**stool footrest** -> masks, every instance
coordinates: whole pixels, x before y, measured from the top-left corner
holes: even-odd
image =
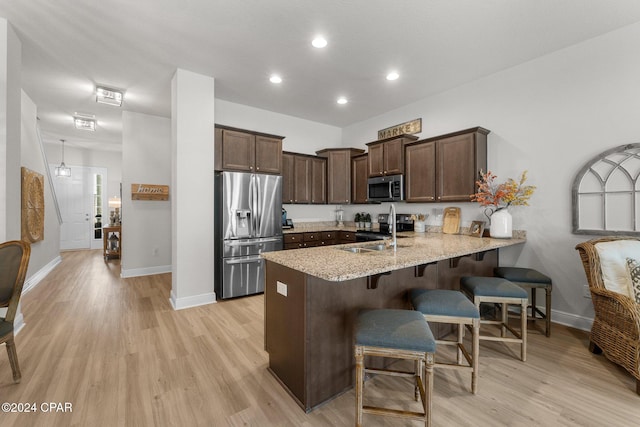
[[[406,411],[394,409],[373,407],[367,406],[363,406],[363,413],[373,414],[380,416],[386,416],[399,418],[412,419],[420,421],[424,421],[424,413],[417,412],[413,411]]]
[[[405,377],[415,377],[416,374],[414,372],[406,371],[402,371],[386,369],[378,368],[365,368],[363,372],[375,374],[380,374],[392,376]]]
[[[454,369],[468,370],[473,371],[473,366],[464,365],[460,365],[456,363],[452,363],[436,362],[434,365],[439,368]]]
[[[482,336],[482,334],[479,338],[480,340],[491,341],[502,342],[506,342],[521,343],[523,339],[519,338],[504,337],[488,336]]]

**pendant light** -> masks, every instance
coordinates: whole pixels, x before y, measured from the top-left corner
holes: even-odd
[[[65,140],[61,138],[62,148],[62,160],[60,166],[56,167],[55,170],[55,175],[58,177],[71,177],[71,169],[65,165],[64,160],[64,146]]]

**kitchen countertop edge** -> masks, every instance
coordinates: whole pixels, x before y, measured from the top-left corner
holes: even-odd
[[[343,250],[350,247],[360,247],[375,244],[375,242],[364,242],[262,253],[264,259],[324,280],[338,282],[350,280],[452,258],[460,257],[525,243],[527,238],[497,239],[486,237],[479,238],[467,235],[453,234],[404,232],[399,234],[398,247],[396,254],[389,250],[360,253],[353,253]]]

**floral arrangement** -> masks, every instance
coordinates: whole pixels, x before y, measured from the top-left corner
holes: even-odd
[[[480,172],[480,180],[476,181],[479,191],[471,196],[471,201],[477,202],[482,206],[486,207],[493,212],[512,206],[529,206],[528,202],[536,188],[535,186],[528,185],[524,185],[527,178],[527,171],[525,170],[521,175],[519,182],[511,178],[502,183],[496,183],[497,176],[488,170],[486,173]]]

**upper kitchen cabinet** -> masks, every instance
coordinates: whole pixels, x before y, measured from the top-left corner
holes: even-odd
[[[359,203],[367,203],[368,177],[368,154],[358,156],[351,158],[351,189],[352,203],[356,204]]]
[[[295,155],[293,153],[283,152],[282,157],[282,203],[294,203],[294,189],[295,185],[294,172],[294,159]]]
[[[343,204],[350,203],[352,199],[351,188],[351,173],[352,157],[364,153],[364,150],[353,148],[337,148],[333,149],[325,149],[315,152],[319,156],[327,159],[327,203],[332,204]]]
[[[327,204],[327,163],[326,159],[317,157],[311,157],[310,161],[311,163],[311,178],[310,176],[311,200],[312,204]]]
[[[368,147],[368,153],[369,177],[404,174],[404,145],[412,141],[416,141],[418,137],[408,134],[392,137],[366,144]]]
[[[405,200],[408,202],[432,202],[436,200],[436,140],[429,142],[419,142],[405,146]]]
[[[487,170],[487,136],[490,131],[480,127],[469,129],[419,141],[406,146],[406,202],[470,202],[470,196],[476,192],[476,187],[475,183],[478,178],[480,170]]]
[[[282,199],[284,204],[326,204],[326,186],[327,178],[326,159],[309,155],[287,152],[283,152],[283,188]]]
[[[270,174],[282,174],[282,141],[283,137],[238,129],[224,126],[216,125],[215,138],[215,170],[239,171]]]

